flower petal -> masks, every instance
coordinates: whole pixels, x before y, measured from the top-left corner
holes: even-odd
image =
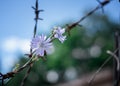
[[[31,43],[30,47],[31,45],[31,48],[35,50],[35,54],[40,56],[44,56],[46,51],[50,51],[47,49],[51,49],[49,48],[53,46],[51,42],[51,39],[49,37],[47,40],[47,36],[46,36],[42,34],[43,35],[37,36],[36,37],[32,39]]]
[[[40,50],[40,48],[36,50],[36,55],[43,56],[44,56],[44,49],[42,47]]]
[[[62,29],[61,27],[56,27],[58,28],[55,28],[53,32],[54,32],[54,37],[60,39],[58,40],[62,43],[66,40],[66,36],[63,36],[63,35],[65,32],[65,28]]]

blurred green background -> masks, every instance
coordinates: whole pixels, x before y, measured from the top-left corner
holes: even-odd
[[[33,67],[29,76],[26,82],[25,81],[25,86],[54,86],[54,85],[59,83],[66,82],[79,78],[83,75],[87,73],[91,72],[98,69],[109,56],[106,52],[107,50],[111,50],[112,52],[115,48],[115,45],[114,32],[117,31],[120,25],[117,24],[109,20],[107,16],[104,15],[94,14],[93,15],[87,18],[87,22],[85,27],[84,25],[81,27],[77,26],[71,30],[71,35],[67,37],[67,40],[62,44],[57,40],[54,41],[54,53],[46,57],[47,59],[48,60],[44,61],[41,59],[38,61],[34,63]],[[26,68],[25,70],[15,75],[5,86],[19,86],[25,74]],[[22,66],[28,59],[27,58],[20,56],[21,57],[22,57],[19,62]],[[105,66],[104,68],[112,68],[112,60],[110,60]],[[61,24],[61,26],[63,26],[68,23],[72,23],[70,22],[66,22],[65,24]]]

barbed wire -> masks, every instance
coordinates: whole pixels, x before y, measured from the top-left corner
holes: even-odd
[[[29,67],[22,81],[21,86],[24,86],[24,81],[25,83],[26,79],[28,76],[30,72],[34,62],[34,60],[32,60],[33,54],[33,52],[31,48],[30,49],[30,54],[24,54],[26,55],[30,58],[28,62],[23,65],[23,66],[16,70],[15,71],[9,72],[5,74],[0,73],[0,79],[2,82],[2,86],[4,86],[4,80],[7,79],[14,77],[14,75],[20,72],[26,68]],[[73,23],[69,25],[68,23],[67,25],[66,31],[70,36],[70,32],[74,27],[78,26],[81,26],[80,23],[95,12],[100,9],[104,10],[103,7],[110,3],[112,0],[105,0],[102,2],[98,1],[99,3],[100,4],[96,6],[95,9],[91,10],[91,11],[81,18],[76,22]],[[35,24],[33,34],[33,39],[35,37],[37,32],[37,28],[38,20],[44,20],[41,18],[39,18],[39,13],[45,11],[43,10],[39,10],[38,1],[39,0],[36,0],[35,7],[33,5],[32,8],[34,9],[35,15],[35,19],[34,17],[35,21]]]

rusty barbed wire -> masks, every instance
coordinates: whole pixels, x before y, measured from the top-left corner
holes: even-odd
[[[80,26],[82,25],[78,24],[81,22],[89,16],[93,14],[93,13],[99,9],[101,9],[102,7],[102,10],[104,6],[108,4],[108,2],[109,4],[111,0],[105,0],[102,2],[98,1],[101,3],[99,5],[94,8],[96,9],[94,9],[86,14],[86,15],[81,18],[76,22],[70,25],[68,23],[67,26],[66,33],[67,31],[70,36],[70,34],[71,29],[73,29],[73,27]]]
[[[30,72],[32,65],[31,67],[31,63],[33,66],[34,61],[32,61],[30,60],[29,62],[21,67],[17,70],[15,71],[9,72],[5,74],[0,73],[0,79],[2,82],[2,86],[4,86],[4,80],[7,79],[14,77],[14,75],[20,72],[26,68],[29,67],[21,84],[21,86],[24,86],[24,83]],[[70,32],[73,28],[77,26],[81,26],[79,23],[81,22],[89,16],[93,14],[93,13],[99,9],[101,9],[102,7],[102,10],[104,6],[105,6],[112,0],[104,0],[103,2],[99,2],[101,3],[97,6],[96,7],[96,8],[91,11],[81,18],[76,22],[69,25],[70,24],[67,24],[66,33],[67,31],[70,35]],[[45,11],[43,10],[39,10],[38,7],[38,0],[36,0],[35,8],[33,5],[32,8],[34,9],[35,13],[35,19],[34,17],[35,21],[35,24],[33,34],[34,32],[33,37],[37,36],[36,35],[37,29],[38,20],[44,20],[41,18],[39,18],[39,13]],[[32,49],[30,49],[30,54],[24,54],[27,55],[30,59],[32,56],[32,52],[33,54]]]

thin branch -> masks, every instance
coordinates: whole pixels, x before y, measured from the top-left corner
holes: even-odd
[[[27,63],[29,64],[25,64],[22,69],[25,67],[29,66],[29,67],[21,83],[21,86],[24,86],[24,84],[26,80],[30,73],[31,69],[33,65],[32,58],[30,62]]]
[[[2,74],[1,72],[2,78],[2,86],[4,86],[4,80],[7,79],[14,77],[14,75],[20,72],[26,68],[33,63],[34,63],[35,60],[31,60],[33,59],[31,57],[30,60],[17,70],[10,72],[6,73],[8,74]],[[9,81],[6,83],[7,84]]]
[[[111,55],[113,58],[114,56],[115,61],[116,59],[117,65],[117,71],[119,71],[120,67],[120,62],[118,57],[112,52],[108,50],[107,53]]]
[[[27,77],[28,77],[31,70],[33,64],[31,64],[31,67],[30,65],[25,75],[25,77],[24,77],[20,86],[24,86],[24,84],[27,79]]]
[[[105,65],[109,62],[112,57],[113,56],[109,56],[99,68],[95,73],[90,79],[88,82],[89,86],[91,86],[93,81],[98,73],[100,72]],[[119,49],[116,49],[113,54],[115,54],[118,50]]]

